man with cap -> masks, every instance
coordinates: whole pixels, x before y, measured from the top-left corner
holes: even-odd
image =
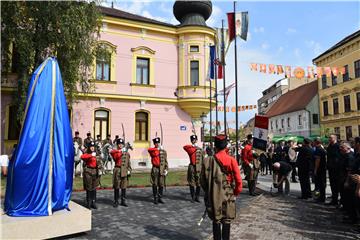
[[[168,172],[167,152],[166,154],[166,152],[160,144],[161,141],[159,137],[157,137],[153,139],[154,146],[153,148],[149,148],[148,151],[151,157],[152,164],[151,175],[151,182],[153,191],[154,203],[154,204],[163,203],[162,199],[164,186],[165,186],[165,179]]]
[[[89,147],[91,141],[93,141],[92,136],[91,138],[91,133],[89,132],[88,131],[87,136],[84,140],[84,147],[87,148]]]
[[[97,209],[96,202],[96,187],[99,185],[101,174],[102,163],[100,158],[97,154],[95,147],[95,142],[91,141],[87,150],[87,152],[81,155],[81,159],[85,162],[85,164],[83,176],[84,188],[86,191],[86,204],[89,209],[92,208]]]
[[[302,147],[296,149],[299,153],[298,155],[296,164],[298,168],[298,173],[300,184],[301,190],[301,194],[300,199],[307,199],[312,197],[311,193],[310,178],[310,170],[311,164],[313,157],[313,151],[311,147],[311,140],[305,137]]]
[[[248,134],[250,135],[247,135],[247,139],[245,147],[242,150],[242,154],[241,154],[244,172],[246,176],[246,179],[248,183],[249,194],[252,196],[255,196],[256,180],[254,175],[255,175],[254,157],[252,147],[252,143],[253,139],[252,134]]]
[[[79,149],[81,149],[82,145],[82,139],[83,138],[79,137],[79,132],[77,131],[75,131],[75,137],[73,138],[73,142],[77,142]]]
[[[107,143],[111,145],[113,144],[112,141],[111,136],[112,135],[108,134],[106,139],[104,140],[103,141],[103,145],[107,144]]]
[[[118,207],[119,203],[119,188],[121,188],[121,203],[120,205],[127,207],[126,200],[126,190],[128,183],[128,177],[130,176],[132,168],[131,169],[130,156],[128,150],[125,146],[125,142],[122,138],[118,138],[120,139],[117,139],[117,149],[115,149],[111,150],[110,154],[111,154],[115,162],[115,167],[113,171],[113,177],[114,199],[114,207]]]
[[[195,202],[200,202],[199,198],[200,192],[200,184],[199,177],[201,169],[201,165],[204,158],[204,156],[203,152],[201,148],[197,146],[197,141],[198,139],[196,135],[191,135],[190,137],[191,145],[186,145],[182,148],[188,153],[190,159],[190,163],[188,167],[187,179],[189,184],[192,202],[197,201]]]
[[[242,190],[242,181],[237,161],[226,153],[227,140],[225,135],[217,135],[214,140],[215,144],[215,154],[204,160],[202,164],[202,169],[200,177],[200,182],[205,194],[204,199],[207,213],[213,224],[213,240],[219,240],[221,239],[226,240],[230,239],[230,223],[236,216],[236,211],[235,198],[239,195]]]

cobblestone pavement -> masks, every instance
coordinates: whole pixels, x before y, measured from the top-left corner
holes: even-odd
[[[98,239],[109,238],[126,240],[124,239],[164,239],[185,240],[206,239],[212,234],[212,226],[208,218],[205,218],[200,227],[197,224],[205,209],[203,201],[200,203],[191,203],[188,187],[168,187],[163,199],[165,204],[153,205],[152,188],[133,188],[127,190],[128,207],[123,207],[113,208],[113,190],[101,190],[97,192],[98,204],[98,209],[92,211],[92,230],[89,232],[66,237],[66,239]],[[74,192],[72,196],[72,200],[84,206],[85,192]],[[237,199],[237,207],[244,207],[248,201],[249,197],[245,190],[241,197]]]

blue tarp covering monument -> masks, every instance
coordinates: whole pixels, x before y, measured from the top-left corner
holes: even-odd
[[[23,123],[17,148],[9,164],[9,171],[7,181],[5,200],[5,210],[8,215],[13,216],[45,216],[50,215],[55,211],[67,208],[69,203],[72,190],[73,176],[73,166],[74,152],[68,110],[60,70],[56,58],[47,58],[35,71],[32,76],[28,91]]]

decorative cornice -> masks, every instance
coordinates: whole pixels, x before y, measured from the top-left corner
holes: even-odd
[[[154,54],[157,52],[153,50],[148,47],[144,46],[139,46],[135,48],[131,48],[132,53],[133,52],[136,52],[142,50],[144,50],[148,52],[153,55]]]

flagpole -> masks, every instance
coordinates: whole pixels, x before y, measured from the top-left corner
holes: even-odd
[[[235,106],[236,110],[235,112],[236,130],[236,152],[235,150],[236,155],[236,159],[238,163],[239,164],[238,141],[239,141],[238,130],[239,130],[238,127],[238,87],[237,68],[237,46],[236,27],[236,1],[234,1],[234,23],[235,43],[234,48],[235,54]]]
[[[222,72],[223,70],[223,83],[224,95],[223,99],[224,103],[224,132],[225,136],[227,134],[226,117],[226,100],[225,87],[226,83],[225,72],[225,51],[224,34],[224,20],[222,20],[222,41],[221,45],[222,57],[221,63],[223,67]]]
[[[215,118],[217,119],[215,119],[216,125],[215,123],[216,131],[216,135],[218,135],[218,124],[217,126],[218,120],[218,98],[217,94],[218,96],[217,82],[218,78],[217,80],[217,66],[218,64],[215,67],[215,72],[214,70],[215,78],[214,76],[215,80],[215,93],[216,109],[216,114]],[[217,59],[217,52],[215,49],[215,59]],[[218,47],[214,48],[217,49],[217,48]],[[219,44],[218,42],[217,44]],[[218,63],[218,61],[216,62]]]
[[[209,77],[210,83],[210,147],[212,147],[212,80],[210,76],[212,75],[210,73]],[[212,65],[213,67],[214,65],[212,64],[214,64],[212,59],[210,58],[209,62],[210,60]],[[211,65],[209,65],[210,69],[211,71]],[[215,47],[214,48],[215,50]]]

